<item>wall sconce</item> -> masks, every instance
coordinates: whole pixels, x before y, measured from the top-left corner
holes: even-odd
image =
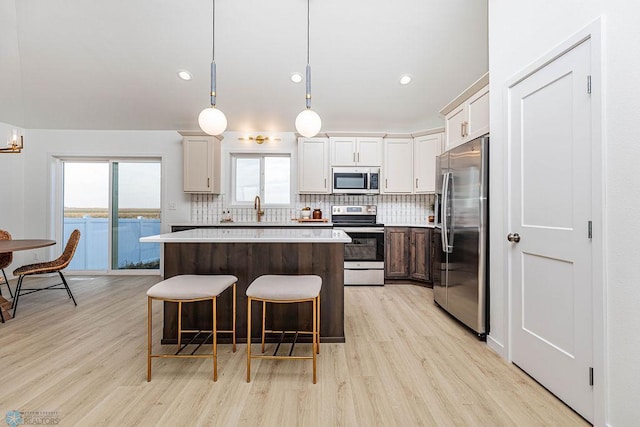
[[[9,133],[7,140],[7,146],[3,148],[0,148],[0,153],[21,153],[23,146],[23,136],[21,132],[16,129],[12,129]]]
[[[243,140],[247,140],[256,141],[257,144],[262,144],[266,141],[280,141],[280,138],[276,137],[265,136],[261,135],[256,135],[258,136],[251,136],[241,137],[238,139]]]

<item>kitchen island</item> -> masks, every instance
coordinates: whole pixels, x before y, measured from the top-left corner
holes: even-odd
[[[255,278],[267,274],[314,274],[322,277],[320,334],[322,342],[344,342],[344,244],[352,241],[343,231],[324,228],[219,228],[214,229],[200,228],[141,238],[141,242],[164,243],[164,279],[183,274],[229,274],[237,276],[237,338],[239,342],[246,342],[246,289]],[[311,306],[282,305],[272,304],[267,311],[267,329],[310,330],[312,317]],[[211,305],[205,301],[183,306],[183,329],[211,329]],[[177,343],[177,303],[164,302],[163,344]],[[231,329],[232,299],[230,293],[224,293],[218,300],[218,329]],[[253,340],[259,340],[261,325],[261,316],[253,316]],[[225,333],[219,336],[219,342],[230,341]]]

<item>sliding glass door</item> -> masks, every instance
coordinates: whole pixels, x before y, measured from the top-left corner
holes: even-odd
[[[62,160],[63,204],[63,236],[66,242],[71,232],[76,228],[81,231],[81,240],[69,269],[79,271],[159,270],[160,244],[139,243],[139,238],[160,233],[161,200],[161,165],[159,160],[117,159],[81,160]]]

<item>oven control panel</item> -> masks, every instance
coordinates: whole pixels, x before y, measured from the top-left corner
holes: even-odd
[[[369,205],[349,206],[339,205],[337,206],[332,206],[332,215],[377,215],[377,205]]]

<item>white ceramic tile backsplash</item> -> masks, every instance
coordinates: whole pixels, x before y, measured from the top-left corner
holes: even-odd
[[[434,195],[314,195],[300,194],[295,196],[294,207],[290,208],[266,208],[262,221],[269,222],[286,222],[295,217],[299,217],[301,208],[307,206],[313,209],[320,208],[325,218],[330,218],[332,205],[359,205],[372,204],[378,206],[378,221],[385,224],[423,224],[427,222],[427,216],[433,213],[428,210],[434,199]],[[224,195],[193,194],[191,198],[191,222],[201,224],[209,224],[218,223],[222,217],[223,210],[229,210],[235,222],[248,222],[256,220],[256,211],[252,208],[228,208],[224,200]]]

